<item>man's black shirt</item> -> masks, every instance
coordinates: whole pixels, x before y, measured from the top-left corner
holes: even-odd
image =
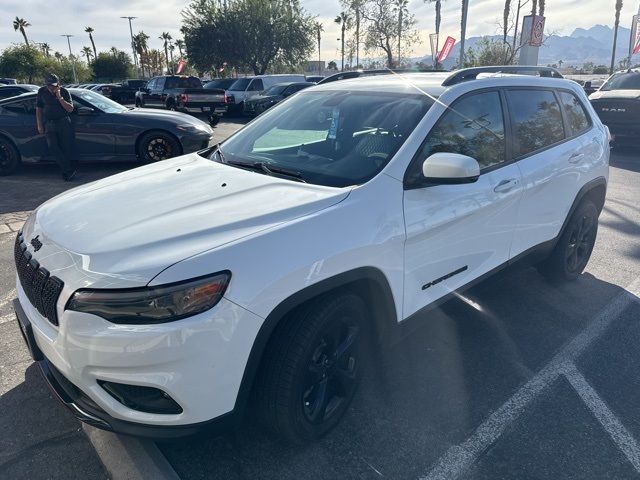
[[[36,106],[43,109],[44,120],[45,124],[47,121],[58,120],[69,115],[69,114],[62,106],[54,94],[50,92],[46,86],[45,86],[38,89]],[[60,92],[63,99],[70,103],[72,103],[71,97],[69,93],[65,88],[61,88]]]

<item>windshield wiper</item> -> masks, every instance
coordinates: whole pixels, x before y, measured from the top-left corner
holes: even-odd
[[[216,150],[222,163],[254,171],[265,173],[271,176],[283,176],[299,182],[307,183],[299,172],[289,170],[278,167],[272,165],[268,165],[264,162],[246,162],[231,160],[226,160],[222,152],[219,148]]]

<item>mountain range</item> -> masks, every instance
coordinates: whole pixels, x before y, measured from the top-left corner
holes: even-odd
[[[555,35],[550,35],[545,38],[545,42],[539,51],[539,65],[556,64],[562,59],[562,66],[581,66],[587,62],[592,62],[596,65],[609,65],[611,60],[611,54],[613,42],[613,28],[603,25],[595,25],[589,29],[579,28],[575,29],[569,36]],[[628,55],[630,35],[630,29],[619,26],[616,50],[616,64]],[[459,44],[456,44],[453,50],[444,63],[445,68],[450,68],[456,63],[459,56]],[[466,39],[465,47],[475,47],[482,37],[471,37]],[[431,55],[418,59],[431,64]],[[502,36],[490,36],[490,38],[501,41]],[[640,59],[635,55],[634,59],[637,63]]]

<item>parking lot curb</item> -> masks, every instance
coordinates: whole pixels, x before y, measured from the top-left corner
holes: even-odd
[[[139,439],[122,435],[118,435],[83,424],[83,429],[112,480],[180,480],[178,475],[159,450],[155,443],[150,440]]]

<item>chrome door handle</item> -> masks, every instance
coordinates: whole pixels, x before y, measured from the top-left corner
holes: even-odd
[[[519,183],[518,179],[516,178],[512,178],[510,179],[506,179],[502,180],[495,186],[494,191],[494,192],[499,193],[504,193],[509,191],[516,187]]]
[[[582,153],[575,153],[570,156],[568,162],[574,164],[579,163],[583,160],[584,156],[584,154]]]

